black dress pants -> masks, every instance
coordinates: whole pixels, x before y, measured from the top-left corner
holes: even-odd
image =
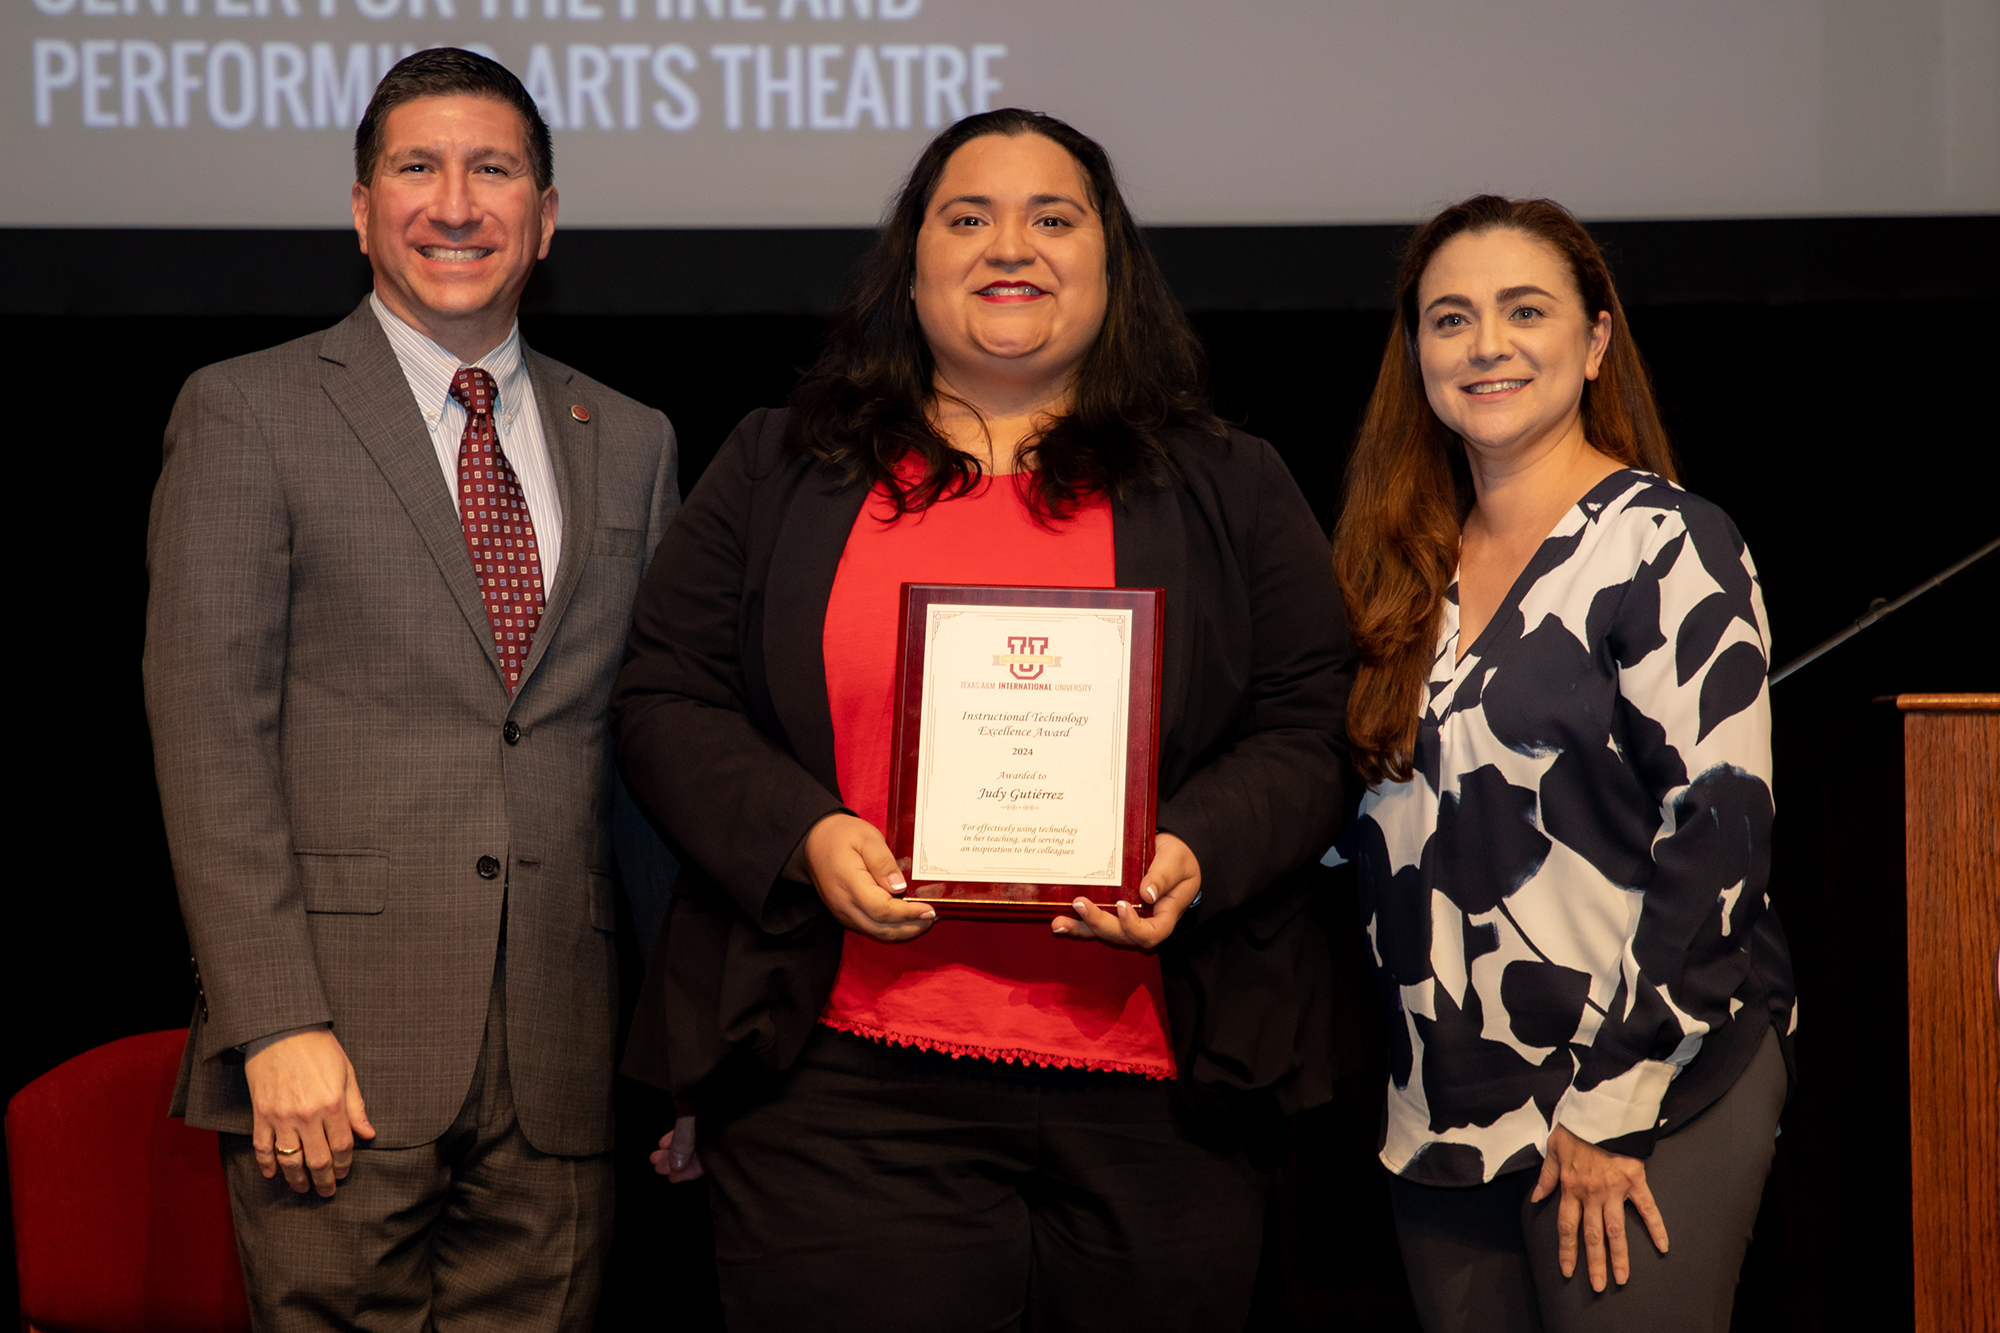
[[[710,1179],[722,1297],[731,1333],[864,1329],[878,1333],[973,1333],[980,1330],[1241,1330],[1251,1303],[1270,1176],[1246,1154],[1245,1125],[1187,1113],[1167,1083],[1131,1075],[1004,1064],[891,1046],[820,1027],[795,1066],[757,1101],[739,1107],[702,1107],[700,1151]]]

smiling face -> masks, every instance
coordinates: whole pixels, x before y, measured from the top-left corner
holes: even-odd
[[[1610,339],[1610,313],[1586,310],[1568,265],[1551,245],[1520,230],[1498,229],[1480,233],[1461,233],[1440,247],[1421,276],[1417,296],[1417,348],[1428,401],[1444,423],[1463,438],[1470,455],[1498,461],[1557,441],[1579,428],[1584,382],[1595,379]]]
[[[492,98],[458,95],[420,98],[395,107],[385,119],[382,148],[371,180],[352,187],[355,226],[374,271],[376,292],[397,315],[464,359],[474,360],[505,337],[533,264],[547,254],[558,208],[555,188],[537,189],[529,163],[522,117],[513,107]]]
[[[913,295],[919,321],[943,379],[961,393],[1059,396],[1102,329],[1107,306],[1106,241],[1101,216],[1092,205],[1083,170],[1064,148],[1037,133],[977,137],[958,149],[946,164],[917,237]]]

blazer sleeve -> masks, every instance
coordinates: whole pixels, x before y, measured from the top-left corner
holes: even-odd
[[[636,945],[642,962],[648,962],[669,909],[670,893],[679,873],[678,863],[638,808],[621,776],[614,779],[610,820],[613,843],[627,902],[632,914]],[[665,414],[650,410],[646,419],[659,430],[658,457],[650,497],[641,571],[642,580],[680,504],[677,435]]]
[[[845,807],[791,755],[767,706],[755,718],[743,654],[748,628],[750,525],[757,487],[776,485],[780,474],[757,475],[753,464],[764,413],[754,413],[733,433],[675,518],[640,589],[626,655],[612,698],[619,767],[639,807],[762,929],[782,934],[822,909],[816,896],[779,883],[781,872],[799,842],[818,820]]]
[[[1204,914],[1242,907],[1276,880],[1319,857],[1345,806],[1349,767],[1345,728],[1346,699],[1353,672],[1353,649],[1332,575],[1328,543],[1303,496],[1273,448],[1256,440],[1259,452],[1244,553],[1251,635],[1248,678],[1240,683],[1245,709],[1230,738],[1159,807],[1158,825],[1188,843],[1201,864]]]
[[[659,458],[651,493],[646,538],[642,559],[649,562],[641,567],[642,576],[650,566],[650,559],[659,546],[681,502],[678,474],[678,452],[677,435],[669,419],[662,412],[654,411],[649,414],[660,430]]]
[[[288,644],[291,531],[269,439],[244,391],[221,366],[192,376],[177,402],[166,433],[162,473],[153,496],[148,537],[149,592],[143,680],[161,801],[180,900],[207,1011],[195,1057],[204,1061],[253,1038],[331,1020],[311,948],[281,781],[279,727]]]

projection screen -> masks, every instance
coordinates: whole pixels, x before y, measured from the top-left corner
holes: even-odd
[[[1025,105],[1061,115],[1108,145],[1144,220],[1157,225],[1400,222],[1474,190],[1551,194],[1592,219],[2000,212],[2000,6],[1989,0],[1529,0],[1501,6],[1461,0],[509,0],[9,0],[0,27],[11,89],[0,131],[8,173],[0,226],[330,227],[345,222],[351,129],[382,70],[419,46],[461,45],[495,56],[523,77],[554,129],[564,225],[635,227],[869,225],[927,135],[958,116],[997,105]]]

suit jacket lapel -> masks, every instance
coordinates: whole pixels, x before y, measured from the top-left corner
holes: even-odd
[[[503,680],[483,598],[467,552],[462,524],[407,380],[386,336],[365,299],[355,312],[325,335],[318,350],[324,364],[322,386],[400,501],[425,544],[493,670],[496,682]]]
[[[790,495],[786,512],[779,518],[764,617],[764,648],[770,698],[800,763],[832,791],[838,793],[837,768],[825,671],[824,625],[832,587],[852,526],[870,490],[866,482],[855,482],[828,494],[829,477],[817,466],[807,468]]]
[[[545,654],[593,551],[596,526],[595,512],[600,405],[573,383],[573,374],[524,346],[523,350],[534,390],[562,511],[562,544],[558,568],[521,677],[523,690]],[[579,422],[572,408],[582,406],[589,420]]]

